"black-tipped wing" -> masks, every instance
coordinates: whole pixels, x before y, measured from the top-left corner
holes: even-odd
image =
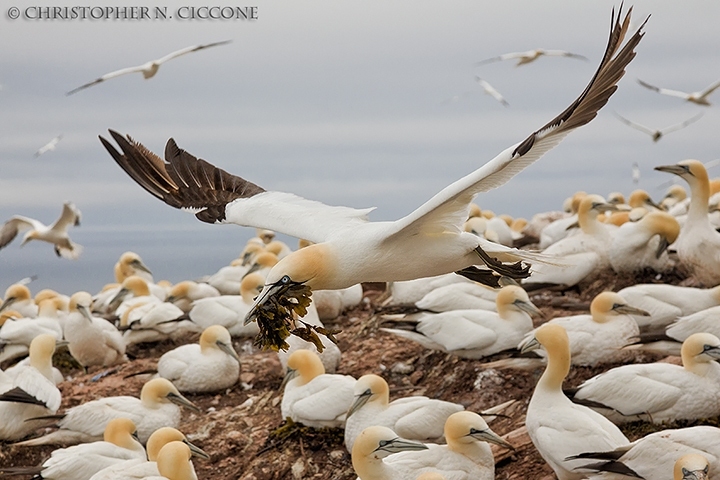
[[[204,49],[222,45],[227,44],[231,42],[231,40],[224,41],[216,42],[213,43],[190,46],[170,53],[161,58],[156,60],[154,63],[161,64],[185,54],[195,52]]]
[[[14,388],[0,395],[0,401],[9,402],[29,404],[41,406],[45,407],[46,405],[45,401],[36,398],[23,390],[19,386]]]

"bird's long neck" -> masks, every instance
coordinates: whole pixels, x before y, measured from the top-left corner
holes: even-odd
[[[567,350],[559,351],[554,351],[548,352],[548,363],[546,368],[538,383],[538,388],[542,388],[548,391],[552,391],[561,392],[563,382],[570,370],[571,361],[569,347]]]
[[[595,234],[605,227],[597,220],[597,212],[591,210],[589,211],[580,211],[578,214],[578,223],[583,233],[591,235]]]
[[[710,192],[709,182],[707,176],[700,175],[694,179],[691,185],[691,198],[688,213],[688,219],[695,221],[701,220],[704,221],[708,221],[708,204]]]
[[[494,467],[494,461],[491,449],[487,443],[479,441],[465,442],[461,442],[456,439],[446,438],[448,447],[452,451],[463,455],[467,457],[477,464],[486,467]]]

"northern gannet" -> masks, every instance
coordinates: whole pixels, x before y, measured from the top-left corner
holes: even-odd
[[[707,286],[714,286],[720,283],[720,235],[710,223],[708,217],[709,182],[705,166],[697,160],[684,160],[675,165],[671,165],[655,167],[656,170],[672,173],[679,176],[688,182],[691,192],[691,199],[687,218],[674,245],[676,251],[681,262],[691,268],[696,279]]]
[[[541,347],[547,351],[548,364],[536,386],[528,406],[525,423],[531,440],[543,458],[554,470],[559,480],[572,480],[586,478],[575,470],[582,462],[566,459],[570,456],[589,451],[600,451],[611,450],[629,443],[618,427],[601,415],[587,407],[575,404],[566,397],[562,390],[562,384],[570,369],[571,361],[569,340],[564,328],[560,325],[546,324],[536,330],[534,337],[530,338],[522,347],[522,352],[534,350]]]
[[[581,200],[588,194],[583,191],[578,191],[566,200],[568,204],[568,209],[565,215],[560,218],[555,218],[544,226],[539,232],[539,246],[542,251],[551,245],[564,238],[579,233],[578,216],[577,216]],[[540,220],[547,217],[540,214],[533,217],[532,228],[537,231],[536,225],[540,223]]]
[[[333,427],[344,427],[346,414],[353,401],[353,390],[356,380],[349,375],[331,374],[326,374],[323,366],[317,354],[309,350],[297,350],[288,359],[287,365],[288,371],[281,406],[282,419],[290,418],[295,422],[314,428]]]
[[[76,260],[82,252],[82,246],[71,241],[67,232],[68,227],[80,225],[81,212],[72,203],[66,202],[60,217],[52,225],[47,226],[37,220],[27,217],[17,215],[10,218],[0,229],[0,249],[8,245],[17,235],[21,231],[30,230],[24,235],[21,246],[32,240],[44,241],[54,245],[54,250],[57,256]]]
[[[146,454],[144,449],[137,439],[136,428],[132,420],[125,418],[118,418],[109,422],[103,432],[103,440],[56,450],[52,452],[51,457],[40,466],[34,467],[23,467],[11,469],[3,469],[4,473],[36,475],[32,478],[40,478],[58,480],[87,480],[102,469],[117,463],[132,459],[145,459]]]
[[[388,300],[388,305],[401,305],[414,304],[430,292],[438,288],[448,285],[459,283],[470,283],[471,281],[464,277],[453,273],[450,273],[437,276],[419,278],[414,280],[391,282],[387,283],[390,296]]]
[[[359,480],[416,480],[418,472],[390,465],[382,459],[397,452],[427,450],[426,445],[400,438],[394,431],[387,427],[379,426],[371,426],[361,431],[351,451],[352,463]]]
[[[55,137],[46,144],[36,151],[33,156],[37,158],[47,152],[55,150],[63,136],[62,134]]]
[[[485,93],[491,96],[500,103],[504,106],[508,107],[509,103],[505,99],[500,92],[496,89],[488,82],[480,77],[476,75],[475,79],[479,84]]]
[[[673,185],[669,187],[669,188],[665,196],[661,202],[661,205],[667,210],[668,210],[679,202],[681,202],[687,198],[687,194],[685,190],[682,186],[678,185]]]
[[[705,89],[701,91],[689,93],[656,87],[638,79],[638,83],[646,88],[647,88],[661,94],[678,97],[701,106],[709,106],[710,104],[706,98],[720,86],[720,81],[715,82]]]
[[[487,59],[476,63],[477,66],[500,61],[518,59],[516,66],[519,66],[533,62],[542,56],[560,56],[579,59],[588,61],[588,59],[581,55],[561,50],[555,50],[535,49],[530,51],[509,53]]]
[[[614,271],[618,273],[641,271],[646,268],[651,268],[657,272],[662,272],[671,268],[673,264],[667,255],[667,247],[676,240],[680,232],[680,226],[673,216],[666,212],[648,212],[643,218],[636,222],[626,222],[614,233],[609,253],[610,264]]]
[[[38,316],[34,318],[23,317],[14,310],[4,310],[0,315],[0,362],[15,359],[26,355],[33,339],[41,334],[49,334],[58,340],[63,339],[63,329],[60,323],[58,313],[59,299],[47,299],[39,301]]]
[[[531,314],[543,315],[533,304],[525,291],[520,286],[504,286],[497,294],[496,303],[497,312],[482,310],[454,310],[436,314],[424,313],[411,320],[413,330],[391,329],[383,328],[383,330],[417,342],[429,349],[439,350],[466,358],[479,359],[509,349],[514,349],[526,334],[533,329]]]
[[[23,284],[17,283],[10,286],[6,289],[3,302],[0,306],[0,312],[11,306],[16,311],[24,317],[36,318],[38,311],[38,307],[32,296],[28,287]]]
[[[109,303],[109,310],[118,316],[122,316],[126,310],[137,304],[144,303],[153,303],[157,304],[162,303],[161,299],[151,293],[148,282],[142,278],[136,275],[131,275],[123,280],[119,289],[116,294]]]
[[[74,89],[66,93],[66,95],[71,95],[81,90],[113,78],[123,75],[137,72],[141,73],[145,79],[151,78],[155,75],[162,64],[170,60],[185,54],[211,47],[226,44],[231,42],[231,40],[224,41],[186,47],[168,54],[158,59],[150,61],[144,64],[114,71],[106,74],[88,83]]]
[[[157,370],[159,376],[168,379],[182,392],[212,392],[229,388],[237,382],[240,372],[240,360],[233,347],[230,333],[223,326],[215,325],[205,329],[200,337],[198,344],[183,345],[162,355],[158,362]]]
[[[129,251],[122,254],[118,261],[114,266],[114,273],[116,282],[120,284],[127,278],[134,275],[138,276],[148,282],[153,282],[152,272],[143,262],[140,256],[134,252]]]
[[[712,334],[698,333],[689,337],[683,344],[681,352],[683,367],[663,362],[658,363],[625,365],[612,369],[586,381],[577,388],[574,394],[575,401],[590,406],[616,423],[621,423],[643,419],[658,423],[683,419],[708,418],[720,414],[720,366],[715,360],[720,359],[720,340]]]
[[[181,309],[170,303],[157,301],[141,301],[127,308],[120,318],[119,329],[123,330],[123,340],[127,345],[141,343],[161,341],[169,338],[175,340],[181,338],[190,333],[201,333],[203,328],[188,319],[186,314]]]
[[[26,445],[33,446],[49,444],[69,445],[78,443],[95,441],[100,438],[105,427],[110,420],[123,417],[130,418],[137,425],[139,441],[146,442],[153,431],[164,426],[178,427],[181,415],[180,406],[199,412],[198,408],[180,393],[171,382],[163,378],[157,378],[147,381],[141,391],[140,398],[124,396],[107,397],[85,403],[68,409],[64,415],[60,415],[57,424],[59,430],[37,438],[18,443],[18,445]]]
[[[676,461],[673,470],[673,480],[709,480],[709,462],[703,455],[690,453],[682,456]]]
[[[458,282],[439,287],[432,290],[415,303],[416,307],[422,310],[434,312],[442,312],[454,310],[479,309],[486,310],[496,310],[496,300],[498,291],[490,288],[484,285],[473,282]]]
[[[615,116],[623,123],[633,128],[651,136],[652,140],[655,142],[659,141],[662,137],[670,133],[683,129],[701,118],[704,114],[704,112],[699,113],[688,119],[680,123],[669,126],[662,129],[653,129],[627,119],[615,112]]]
[[[187,280],[175,284],[171,289],[166,301],[173,304],[185,312],[190,312],[193,302],[203,298],[216,297],[220,296],[220,292],[214,287],[206,283],[199,283]]]
[[[190,460],[193,453],[190,447],[183,442],[173,441],[162,447],[158,455],[157,462],[157,467],[161,477],[155,477],[155,480],[198,480],[191,461]],[[145,480],[152,480],[152,478]]]
[[[390,428],[402,437],[417,440],[437,440],[442,438],[445,422],[449,416],[465,409],[462,405],[421,396],[413,396],[402,398],[389,402],[389,388],[387,383],[383,378],[373,374],[368,374],[359,378],[354,387],[354,401],[347,414],[344,443],[349,452],[353,452],[353,445],[360,434],[364,429],[372,425],[381,425]]]

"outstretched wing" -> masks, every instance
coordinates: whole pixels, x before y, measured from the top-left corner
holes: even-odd
[[[476,81],[479,83],[486,93],[490,95],[506,107],[510,105],[508,103],[504,98],[496,89],[485,80],[478,76],[476,76]]]
[[[65,231],[69,225],[80,226],[81,212],[72,202],[66,202],[63,206],[63,210],[61,215],[51,227],[52,230]]]
[[[164,56],[159,59],[155,60],[155,63],[159,65],[170,60],[185,54],[220,45],[226,44],[231,42],[231,39],[226,41],[216,42],[212,43],[199,45],[191,46],[175,51]]]
[[[78,92],[79,91],[97,84],[113,78],[127,74],[143,71],[144,65],[137,66],[129,67],[114,71],[106,74],[94,80],[72,90],[66,93],[66,96],[68,96]]]
[[[409,215],[395,222],[396,231],[385,240],[389,241],[397,234],[405,235],[426,232],[459,231],[468,214],[469,204],[476,194],[501,186],[558,144],[573,130],[591,121],[617,88],[616,84],[625,73],[625,68],[635,56],[634,50],[644,35],[641,31],[644,23],[621,50],[620,47],[629,27],[631,8],[621,23],[619,12],[617,20],[613,11],[610,36],[604,56],[595,74],[581,95],[565,110],[547,124],[518,144],[512,146],[472,173],[451,184]]]
[[[560,56],[579,59],[587,61],[590,59],[582,55],[562,50],[543,50],[543,54],[547,56]]]
[[[708,87],[700,92],[700,97],[705,97],[716,90],[716,89],[720,87],[720,80],[712,84]]]
[[[652,136],[656,134],[656,131],[650,128],[640,124],[631,121],[623,117],[616,112],[613,112],[616,117],[622,122],[631,127],[648,134]]]
[[[44,225],[40,222],[34,219],[22,216],[14,216],[5,223],[0,230],[0,248],[2,248],[9,244],[17,235],[21,231],[29,229],[35,229],[44,228]]]
[[[689,94],[685,92],[667,89],[654,86],[647,83],[639,79],[638,78],[638,83],[644,87],[654,91],[661,94],[678,97],[684,99],[688,99]]]
[[[684,128],[688,126],[701,118],[704,114],[704,112],[701,112],[696,115],[678,124],[673,125],[666,128],[662,130],[662,133],[665,134],[679,130]]]
[[[240,177],[234,176],[219,168],[180,149],[171,138],[166,145],[165,162],[142,145],[111,130],[110,134],[118,144],[123,153],[118,152],[105,138],[99,137],[106,149],[125,172],[147,191],[172,207],[194,211],[197,218],[208,223],[235,223],[240,225],[268,229],[316,242],[323,242],[334,230],[367,221],[367,215],[372,209],[357,210],[352,208],[328,206],[319,202],[308,200],[292,194],[280,192],[270,192]]]

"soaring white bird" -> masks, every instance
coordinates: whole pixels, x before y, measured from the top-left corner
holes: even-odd
[[[567,458],[584,452],[612,450],[629,443],[618,427],[600,414],[587,407],[575,404],[566,397],[562,390],[562,384],[570,369],[571,361],[569,340],[564,328],[560,325],[546,324],[536,330],[535,335],[523,345],[522,351],[530,351],[542,347],[547,351],[548,364],[535,389],[528,406],[525,423],[531,440],[541,455],[555,472],[559,480],[574,480],[586,477],[574,470],[581,463]]]
[[[433,471],[441,471],[448,480],[493,480],[495,476],[495,464],[493,455],[488,442],[512,449],[515,448],[492,431],[482,417],[475,412],[463,411],[452,414],[446,421],[444,431],[447,445],[427,444],[428,451],[402,452],[387,458],[384,462],[394,467],[401,467],[410,471],[414,470],[418,474]]]
[[[595,463],[583,465],[579,471],[586,475],[581,478],[602,479],[615,479],[640,478],[657,480],[674,478],[676,480],[704,480],[717,478],[716,474],[720,469],[720,429],[710,426],[697,426],[688,428],[664,430],[652,433],[629,444],[610,451],[585,452],[576,457],[586,459],[595,459]],[[713,475],[705,476],[703,462],[694,461],[687,470],[696,469],[698,475],[692,476],[681,471],[679,476],[670,476],[678,459],[689,454],[701,456],[706,459],[705,465],[709,464]]]
[[[485,165],[447,187],[408,216],[393,222],[368,222],[369,209],[361,210],[343,207],[331,207],[282,192],[268,192],[256,185],[226,172],[181,150],[171,138],[168,142],[165,153],[166,162],[132,139],[110,131],[123,153],[101,136],[101,141],[115,161],[140,185],[153,195],[176,208],[194,208],[198,219],[211,223],[227,222],[270,229],[316,242],[283,258],[269,273],[264,290],[258,297],[246,321],[264,319],[269,312],[279,313],[281,298],[306,298],[311,289],[343,289],[360,282],[406,280],[456,271],[496,286],[498,278],[494,272],[519,278],[527,276],[528,271],[519,264],[505,265],[503,261],[538,260],[537,255],[491,244],[472,234],[462,231],[462,224],[467,218],[469,204],[476,194],[500,186],[555,146],[574,129],[591,121],[614,92],[627,64],[634,58],[634,49],[643,36],[642,27],[620,48],[629,27],[630,13],[622,20],[613,13],[613,25],[606,51],[596,73],[582,94],[561,114],[518,144],[511,146]],[[475,264],[487,264],[492,270],[478,269]],[[263,320],[263,330],[274,330]],[[313,222],[297,221],[312,216]],[[269,345],[277,346],[266,336]]]
[[[144,449],[137,439],[136,428],[132,420],[125,418],[118,418],[109,422],[103,432],[103,440],[53,451],[50,458],[41,465],[36,467],[24,467],[2,470],[7,474],[21,474],[36,475],[32,478],[38,478],[64,480],[87,480],[101,470],[111,465],[133,459],[145,459],[146,454]]]
[[[715,360],[720,359],[720,340],[712,334],[698,333],[689,337],[683,344],[681,353],[684,367],[666,363],[639,364],[625,365],[610,370],[588,380],[579,386],[574,394],[575,401],[590,406],[616,423],[621,423],[643,419],[648,419],[656,423],[686,419],[708,418],[720,414],[720,366]]]
[[[487,59],[476,63],[477,66],[500,61],[518,59],[516,66],[519,66],[533,62],[542,56],[559,56],[579,59],[588,61],[588,59],[581,55],[561,50],[555,50],[535,49],[530,51],[509,53]]]
[[[408,470],[399,466],[393,466],[382,459],[394,453],[409,451],[428,450],[426,445],[400,438],[394,431],[387,427],[381,426],[371,426],[361,431],[351,451],[352,465],[360,480],[416,480],[418,472],[412,469]]]
[[[430,313],[422,314],[411,320],[413,330],[391,329],[384,328],[383,330],[417,342],[427,348],[446,352],[466,358],[482,358],[506,350],[515,348],[520,341],[533,327],[531,314],[542,315],[523,289],[517,286],[505,286],[497,293],[496,304],[497,312],[482,310],[455,310],[434,314]]]
[[[240,372],[240,360],[233,347],[230,333],[223,326],[215,325],[205,329],[200,337],[198,344],[183,345],[162,355],[159,360],[157,368],[159,376],[168,379],[182,392],[212,392],[229,388],[237,382]]]
[[[281,406],[281,412],[284,419],[289,417],[294,421],[313,428],[334,427],[344,427],[346,414],[353,401],[353,388],[356,382],[354,378],[348,375],[332,374],[326,374],[323,366],[317,354],[309,350],[297,350],[288,359],[288,371]]]
[[[33,446],[49,444],[68,445],[99,440],[109,420],[122,417],[130,418],[136,424],[140,441],[144,443],[155,430],[164,426],[177,427],[180,421],[181,414],[179,405],[197,412],[201,411],[196,406],[181,394],[171,382],[163,378],[155,378],[147,382],[143,387],[139,398],[128,396],[107,397],[92,401],[70,408],[65,414],[51,417],[58,420],[57,424],[59,430],[37,438],[18,443],[18,445],[26,445]]]
[[[67,230],[70,226],[76,226],[80,225],[81,214],[74,204],[66,202],[60,217],[52,225],[47,226],[37,220],[27,217],[17,215],[10,218],[0,229],[0,249],[9,244],[17,235],[21,231],[30,230],[24,235],[21,246],[32,240],[39,240],[53,244],[55,253],[65,258],[77,259],[82,251],[82,247],[70,240]]]
[[[667,247],[676,240],[680,232],[680,226],[673,216],[664,212],[650,212],[637,222],[627,222],[620,226],[614,234],[609,254],[610,264],[614,271],[618,273],[641,271],[645,268],[651,268],[659,273],[671,268],[673,264],[667,253]]]
[[[387,383],[383,378],[373,374],[368,374],[359,378],[354,387],[354,401],[348,411],[345,426],[345,447],[351,452],[358,436],[366,428],[372,425],[382,425],[390,428],[402,437],[415,440],[437,440],[442,438],[446,419],[454,413],[465,410],[462,405],[421,396],[413,396],[402,398],[389,402],[389,388]]]
[[[659,141],[662,137],[670,133],[683,129],[701,118],[704,114],[704,112],[699,113],[688,119],[680,123],[669,126],[662,129],[653,129],[627,119],[615,112],[615,116],[622,122],[635,129],[650,135],[653,141],[655,142]]]
[[[106,74],[92,81],[74,89],[66,93],[66,95],[71,95],[81,90],[113,78],[123,75],[137,72],[142,74],[145,79],[151,78],[155,75],[162,64],[168,61],[185,54],[220,45],[226,44],[231,42],[231,40],[224,41],[186,47],[168,54],[158,59],[150,61],[144,64],[114,71]]]
[[[491,84],[482,78],[476,75],[475,79],[483,89],[485,93],[491,96],[503,105],[507,107],[509,104],[498,90],[494,88]]]
[[[39,149],[34,153],[34,157],[36,158],[40,156],[49,151],[55,150],[63,136],[62,134],[55,137],[46,144]]]
[[[680,261],[692,269],[697,280],[708,286],[714,286],[720,283],[720,235],[710,223],[708,218],[709,182],[706,168],[702,163],[696,160],[684,160],[675,165],[659,166],[654,169],[678,175],[690,184],[691,198],[687,219],[674,246]]]
[[[696,92],[689,93],[657,87],[649,84],[638,79],[638,83],[646,88],[647,88],[661,94],[682,98],[689,102],[704,106],[710,106],[708,99],[706,98],[720,86],[720,80],[715,82],[703,90]]]

